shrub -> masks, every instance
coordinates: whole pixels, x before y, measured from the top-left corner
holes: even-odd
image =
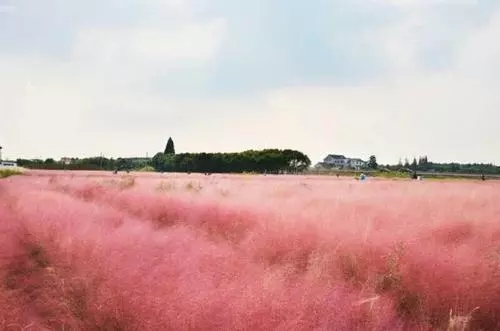
[[[5,178],[16,175],[21,175],[22,173],[22,171],[21,170],[13,169],[0,169],[0,178]]]

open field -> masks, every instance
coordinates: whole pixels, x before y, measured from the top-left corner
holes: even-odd
[[[450,327],[450,308],[452,322],[461,322],[472,311],[466,323],[471,330],[500,330],[500,181],[422,181],[369,179],[363,182],[345,178],[314,176],[255,176],[156,174],[152,173],[117,175],[110,173],[27,171],[24,175],[0,179],[0,330],[182,330],[465,330]]]
[[[335,175],[353,177],[358,176],[363,173],[372,177],[393,179],[400,178],[406,179],[410,178],[410,172],[392,171],[368,170],[310,170],[307,175],[337,176]],[[416,171],[417,175],[427,179],[436,179],[440,180],[445,179],[468,179],[477,180],[481,179],[481,174],[460,173],[454,172],[440,172],[420,171]],[[490,174],[485,174],[485,178],[488,180],[500,180],[500,175]]]

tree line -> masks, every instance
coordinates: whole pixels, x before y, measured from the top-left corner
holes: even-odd
[[[156,171],[163,172],[183,172],[214,173],[243,173],[247,172],[252,173],[292,173],[301,172],[309,168],[311,162],[307,156],[301,152],[287,149],[283,150],[277,149],[267,149],[263,150],[252,150],[236,153],[186,153],[174,154],[158,153],[153,157],[152,164]]]
[[[104,157],[72,158],[68,164],[58,162],[51,158],[45,160],[37,159],[32,160],[24,159],[18,159],[17,164],[22,167],[34,169],[63,170],[96,170],[119,171],[130,171],[151,168],[159,172],[179,172],[220,173],[295,173],[307,170],[310,166],[311,162],[307,155],[297,150],[283,149],[250,150],[233,153],[184,153],[176,154],[174,143],[170,136],[163,152],[158,153],[152,158],[108,158]],[[418,158],[400,160],[396,165],[379,165],[375,156],[371,155],[367,164],[367,169],[383,169],[391,171],[408,172],[425,172],[496,175],[500,173],[500,167],[492,164],[486,164],[474,163],[462,164],[454,162],[448,163],[437,163],[429,161],[426,155]]]
[[[500,174],[500,167],[493,164],[477,163],[459,163],[455,162],[445,163],[438,163],[429,161],[427,156],[420,156],[422,157],[412,159],[412,161],[406,157],[404,161],[400,160],[397,165],[387,165],[386,168],[393,171],[421,171],[426,172],[447,173],[470,174],[488,174],[493,175]]]
[[[58,162],[51,158],[45,160],[37,159],[17,159],[17,165],[21,167],[32,169],[59,170],[83,170],[90,171],[107,170],[111,171],[120,170],[136,170],[151,165],[150,162],[143,161],[135,162],[133,159],[117,158],[118,159],[102,157],[91,157],[87,158],[72,158],[69,164]]]
[[[232,153],[184,153],[176,154],[174,142],[170,136],[163,152],[157,153],[152,159],[128,158],[120,158],[116,159],[101,157],[81,158],[83,159],[74,158],[67,164],[50,159],[42,160],[36,160],[17,159],[18,166],[34,169],[67,170],[91,170],[126,171],[137,170],[147,167],[152,167],[157,172],[218,173],[295,173],[304,171],[310,167],[311,162],[307,155],[299,151],[288,149],[274,149],[254,150]]]
[[[185,172],[189,173],[193,172],[204,173],[243,173],[247,172],[254,173],[291,173],[302,172],[310,167],[311,162],[307,155],[299,151],[288,149],[276,149],[250,150],[234,153],[184,153],[176,154],[174,142],[170,136],[167,142],[164,152],[160,152],[155,155],[152,160],[152,164],[155,170],[161,172]]]

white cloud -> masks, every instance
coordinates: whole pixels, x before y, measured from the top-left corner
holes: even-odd
[[[213,60],[225,38],[227,26],[224,19],[217,19],[204,23],[192,22],[183,24],[170,29],[155,27],[116,29],[89,28],[79,31],[75,41],[73,60],[80,62],[89,62],[93,65],[120,66],[122,70],[127,70],[130,66],[137,65],[155,68],[155,66],[168,67],[174,67],[184,63],[203,62]]]
[[[16,8],[15,6],[11,5],[0,5],[0,14],[3,13],[11,13],[15,12]]]
[[[418,60],[418,50],[421,49],[421,36],[424,20],[422,15],[418,13],[413,13],[407,15],[395,24],[387,25],[366,33],[366,39],[369,39],[374,49],[377,49],[382,53],[374,55],[382,55],[383,58],[390,59],[390,69],[397,72],[406,71],[413,71],[417,70]]]
[[[342,87],[298,87],[276,91],[270,96],[270,109],[278,109],[277,117],[287,110],[295,118],[292,131],[299,132],[297,142],[308,146],[312,159],[319,160],[324,153],[335,152],[360,155],[366,158],[369,153],[375,153],[384,160],[394,162],[399,157],[428,154],[431,158],[442,160],[477,161],[500,163],[500,155],[497,150],[498,131],[495,127],[500,119],[500,96],[497,91],[500,86],[500,46],[496,41],[500,35],[500,12],[490,18],[487,24],[477,27],[469,27],[455,50],[454,61],[445,69],[437,71],[422,71],[418,63],[419,40],[430,41],[418,30],[412,30],[416,22],[428,22],[424,11],[412,16],[419,18],[409,22],[402,21],[384,30],[375,32],[374,47],[378,41],[378,51],[385,55],[391,70],[383,77],[358,86]],[[458,28],[455,33],[462,33]]]
[[[42,157],[72,155],[92,155],[102,152],[111,156],[153,153],[160,149],[168,136],[173,136],[180,151],[225,151],[269,147],[289,147],[304,150],[315,162],[331,151],[367,158],[373,152],[384,162],[395,162],[399,157],[426,154],[432,159],[445,160],[500,162],[496,146],[500,104],[497,92],[500,85],[500,48],[497,40],[500,35],[500,15],[493,16],[487,24],[479,27],[460,23],[453,27],[439,22],[437,14],[426,7],[408,11],[384,28],[375,29],[366,35],[375,55],[387,60],[388,68],[385,76],[354,86],[302,86],[269,90],[257,96],[247,96],[197,99],[154,95],[146,87],[146,82],[159,71],[168,74],[169,70],[187,67],[209,66],[218,58],[230,27],[224,18],[201,21],[191,19],[189,3],[178,1],[164,1],[163,10],[178,10],[186,15],[167,26],[147,23],[139,26],[87,27],[77,32],[71,57],[67,62],[36,56],[0,56],[0,104],[3,120],[0,124],[0,138],[7,147],[6,152],[17,156]],[[434,72],[421,70],[420,52],[430,44],[438,43],[442,40],[454,40],[453,61],[444,69]],[[416,6],[416,2],[406,1],[408,7]],[[157,6],[161,6],[161,0],[154,0]]]
[[[373,86],[361,86],[341,88],[330,87],[294,88],[275,92],[272,97],[271,109],[279,109],[278,115],[288,111],[296,120],[287,127],[296,133],[297,143],[307,145],[311,156],[317,160],[325,153],[336,152],[359,155],[366,158],[369,153],[376,153],[382,160],[393,161],[399,156],[406,156],[428,154],[430,158],[465,160],[469,157],[485,161],[493,161],[485,155],[495,155],[495,140],[490,134],[496,132],[491,118],[499,119],[496,110],[500,105],[500,98],[492,88],[486,88],[477,81],[469,82],[462,80],[458,73],[429,76],[414,76],[391,81],[379,81]]]
[[[395,49],[389,47],[385,41],[379,44],[378,50],[387,57],[391,70],[384,77],[354,86],[303,86],[272,90],[261,99],[260,111],[254,116],[238,119],[241,113],[236,113],[223,123],[234,123],[224,126],[224,134],[214,133],[210,139],[215,143],[224,136],[239,137],[223,143],[231,146],[255,144],[259,147],[267,147],[269,141],[279,146],[295,147],[307,151],[314,161],[321,159],[326,153],[335,152],[357,155],[366,158],[373,152],[384,162],[395,162],[399,157],[427,155],[432,159],[440,161],[456,160],[461,161],[500,162],[500,156],[497,151],[497,123],[500,119],[500,96],[497,92],[500,85],[500,54],[496,36],[500,36],[500,14],[491,18],[488,24],[478,27],[469,27],[454,52],[453,62],[444,69],[436,71],[422,71],[418,63],[418,52],[421,48],[411,36],[411,23],[402,22],[401,26],[390,27],[398,32],[386,38]],[[429,42],[428,38],[416,31],[417,38]],[[204,109],[213,109],[208,102]],[[420,16],[421,22],[427,22],[424,16]]]
[[[83,27],[76,34],[70,59],[64,62],[34,53],[28,55],[0,54],[0,106],[3,118],[0,124],[0,139],[13,156],[39,157],[44,156],[82,155],[94,153],[96,149],[110,153],[130,153],[126,143],[116,150],[115,139],[123,134],[123,130],[135,131],[127,135],[131,136],[145,134],[144,129],[140,128],[141,123],[154,128],[150,131],[157,135],[160,122],[169,118],[169,110],[175,102],[151,96],[144,86],[150,78],[160,71],[165,75],[171,69],[205,66],[215,59],[226,36],[227,22],[221,18],[194,22],[188,15],[167,25],[146,25],[122,27]],[[177,0],[168,1],[153,0],[157,10],[174,10],[186,12],[190,10],[185,1]],[[138,144],[140,139],[134,138]]]
[[[457,66],[464,74],[481,78],[485,80],[488,84],[493,83],[500,83],[500,44],[498,41],[500,37],[500,11],[491,17],[488,24],[476,28],[467,36],[457,60]]]

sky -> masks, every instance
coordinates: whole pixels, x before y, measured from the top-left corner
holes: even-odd
[[[430,161],[446,161],[500,163],[500,1],[492,0],[164,0],[0,0],[0,141],[5,158],[49,158],[95,156],[151,156],[163,150],[169,136],[173,137],[177,152],[225,152],[267,148],[292,148],[306,153],[315,164],[331,153],[366,159],[373,153],[381,163],[395,163],[401,158],[427,155]]]

